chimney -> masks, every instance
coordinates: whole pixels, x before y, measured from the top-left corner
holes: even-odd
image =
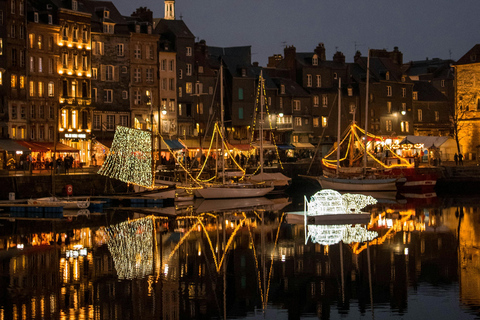
[[[253,67],[258,67],[259,66],[259,62],[253,62]]]
[[[137,17],[141,19],[143,21],[149,22],[151,25],[153,22],[153,12],[149,9],[145,7],[139,7],[141,8],[137,8],[135,12],[130,16],[135,17]]]
[[[282,60],[283,58],[281,54],[275,54],[272,56],[268,57],[268,60],[267,67],[272,68],[276,68]]]
[[[361,52],[357,50],[354,56],[354,62],[356,62],[361,56]]]
[[[336,62],[340,63],[345,64],[345,57],[343,53],[339,51],[338,51],[334,54],[333,59],[333,61]]]
[[[296,49],[293,45],[289,47],[286,47],[284,50],[285,62],[286,66],[285,66],[289,71],[290,79],[296,81]]]
[[[319,43],[315,49],[314,51],[318,56],[319,61],[326,61],[326,59],[325,48],[323,43]]]

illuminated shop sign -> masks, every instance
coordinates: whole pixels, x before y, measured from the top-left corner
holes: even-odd
[[[87,134],[85,133],[65,133],[64,136],[65,138],[72,139],[87,139]]]

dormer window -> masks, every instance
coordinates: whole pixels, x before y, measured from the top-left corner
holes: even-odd
[[[39,22],[39,16],[38,12],[34,12],[34,22],[37,23]]]
[[[241,72],[242,70],[242,77],[246,77],[247,73],[246,74],[246,69],[244,68],[242,68]]]
[[[51,14],[49,14],[48,17],[48,24],[52,25],[53,23],[53,19]]]
[[[103,33],[114,34],[114,24],[110,23],[103,23]]]
[[[140,25],[136,25],[135,27],[135,31],[136,33],[140,33]]]
[[[104,12],[104,13],[103,17],[107,19],[111,18],[110,17],[110,13],[109,10],[105,9]]]
[[[385,78],[386,80],[390,80],[390,73],[388,72],[386,72]]]
[[[280,88],[280,94],[285,94],[285,85],[282,84]]]
[[[403,83],[404,82],[406,81],[406,77],[404,74],[401,79]]]
[[[72,9],[73,11],[77,11],[78,9],[78,4],[77,0],[72,0]]]
[[[353,88],[349,87],[347,90],[348,92],[348,96],[351,96],[349,97],[353,96]]]
[[[312,58],[312,65],[317,66],[318,64],[318,55],[314,54]]]

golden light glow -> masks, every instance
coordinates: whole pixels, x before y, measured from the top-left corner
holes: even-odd
[[[78,49],[82,49],[82,46],[80,45],[77,46]]]
[[[91,47],[89,46],[86,47],[87,50],[91,50]]]
[[[69,42],[67,46],[70,48],[72,47],[72,44],[70,43]]]
[[[59,70],[58,72],[59,74],[63,74],[64,73],[63,70]]]
[[[91,74],[89,73],[87,73],[87,77],[91,77]]]
[[[83,73],[79,72],[78,71],[77,76],[81,77],[83,75],[81,74]]]
[[[73,72],[69,70],[67,73],[68,75],[72,75],[73,73]]]
[[[58,46],[63,46],[64,45],[63,42],[58,42]]]

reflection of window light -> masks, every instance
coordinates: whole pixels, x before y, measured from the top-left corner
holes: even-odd
[[[409,254],[409,252],[408,248],[405,248],[404,250],[404,254],[407,255]]]
[[[393,220],[391,219],[386,219],[386,224],[388,228],[391,228],[393,225]]]
[[[284,262],[286,261],[286,257],[283,253],[282,256],[281,261]]]

